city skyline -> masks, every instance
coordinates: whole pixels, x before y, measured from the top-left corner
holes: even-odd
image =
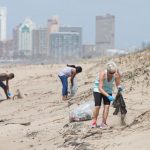
[[[128,0],[121,0],[123,1],[116,0],[112,0],[111,2],[107,0],[103,1],[103,0],[100,1],[96,0],[92,1],[88,1],[82,0],[82,2],[71,0],[60,0],[62,1],[56,0],[51,0],[39,1],[37,5],[36,0],[30,0],[22,1],[16,0],[12,1],[6,0],[1,0],[0,7],[7,7],[8,21],[8,28],[9,38],[12,33],[12,29],[17,25],[22,22],[23,22],[24,18],[29,17],[33,18],[31,19],[38,24],[45,24],[48,19],[54,15],[58,15],[60,19],[61,25],[80,26],[83,28],[83,44],[88,43],[95,44],[95,20],[96,16],[103,15],[108,13],[115,16],[116,20],[116,27],[115,32],[116,30],[115,36],[116,34],[115,42],[116,48],[126,48],[134,45],[139,47],[143,41],[147,41],[150,39],[150,35],[146,33],[149,31],[150,22],[147,18],[150,10],[148,9],[150,2],[147,0],[139,0],[138,2],[134,0],[132,2]]]
[[[26,18],[22,24],[21,24],[13,30],[13,36],[12,40],[7,40],[7,41],[1,43],[0,48],[1,46],[1,57],[6,57],[2,54],[8,53],[11,58],[23,58],[27,59],[32,57],[35,61],[38,59],[42,59],[44,58],[52,62],[54,62],[59,63],[64,61],[64,58],[67,58],[67,60],[74,59],[78,59],[82,57],[82,28],[80,27],[68,27],[60,26],[59,19],[57,16],[50,18],[47,22],[47,26],[43,27],[37,27],[33,21],[29,18]],[[10,45],[10,47],[8,47],[8,43]],[[7,42],[9,42],[10,41],[11,45]]]

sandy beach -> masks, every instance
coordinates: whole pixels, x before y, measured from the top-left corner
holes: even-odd
[[[66,64],[35,65],[8,65],[0,67],[0,72],[4,72],[8,73],[12,72],[15,74],[15,78],[10,81],[10,89],[14,95],[17,89],[19,89],[22,95],[22,99],[15,98],[15,99],[6,100],[2,89],[0,89],[1,96],[0,105],[0,150],[134,150],[150,150],[150,144],[149,140],[150,134],[150,50],[145,51],[118,57],[89,59],[78,62],[83,68],[83,72],[77,76],[78,89],[76,94],[69,103],[61,100],[61,83],[58,77],[58,72],[61,68],[66,66]],[[111,105],[108,121],[110,128],[105,130],[99,128],[91,129],[90,127],[91,121],[75,122],[69,124],[69,112],[73,109],[86,102],[89,100],[93,100],[92,89],[95,78],[99,70],[101,70],[110,59],[116,62],[119,68],[123,72],[122,84],[125,88],[122,94],[125,100],[127,107],[126,126],[122,126],[120,123],[120,116],[113,116],[114,109]],[[101,121],[102,111],[101,109],[99,117],[99,122]],[[116,88],[114,88],[114,97],[116,93]]]

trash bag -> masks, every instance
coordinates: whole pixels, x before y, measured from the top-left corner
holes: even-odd
[[[0,100],[3,100],[4,99],[2,94],[0,92]]]
[[[73,96],[76,94],[77,90],[77,81],[76,77],[74,77],[73,82],[73,86],[70,85],[70,95]]]
[[[94,106],[94,101],[92,100],[93,101],[89,101],[85,103],[80,105],[72,111],[70,112],[69,116],[69,120],[70,122],[81,121],[91,120],[92,119],[92,115]]]
[[[113,108],[114,106],[115,110],[113,114],[113,115],[117,115],[120,111],[120,113],[125,115],[127,112],[126,105],[123,97],[121,91],[118,90],[118,92],[115,99],[113,103]]]
[[[123,90],[118,89],[118,93],[117,94],[114,103],[113,101],[113,106],[115,109],[114,113],[112,114],[114,115],[118,115],[120,111],[121,117],[120,115],[121,119],[120,117],[121,121],[120,119],[121,122],[121,125],[126,125],[125,116],[126,118],[127,111],[125,102],[123,96],[121,92]]]

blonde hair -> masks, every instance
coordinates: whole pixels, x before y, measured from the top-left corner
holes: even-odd
[[[117,70],[117,66],[113,61],[109,61],[111,62],[108,62],[106,66],[107,70],[107,71],[112,72],[116,72]]]

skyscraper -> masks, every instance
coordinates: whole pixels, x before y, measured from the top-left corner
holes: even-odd
[[[30,18],[26,18],[25,20],[19,28],[19,52],[21,55],[30,56],[31,56],[33,52],[32,45],[33,40],[32,38],[33,32],[32,34],[33,29],[37,28],[36,27],[35,25]]]
[[[108,49],[114,49],[115,47],[115,17],[109,14],[102,16],[96,16],[96,51],[99,51],[102,55],[105,54],[105,50]]]
[[[7,30],[6,32],[7,28],[7,8],[5,7],[0,7],[0,41],[5,41],[7,37],[6,36],[7,32],[6,34]]]
[[[49,18],[47,23],[48,31],[49,36],[50,34],[49,39],[49,44],[47,45],[50,45],[51,37],[51,33],[58,32],[59,32],[59,17],[57,16],[53,16],[50,20]],[[50,46],[49,49],[49,55],[52,56],[52,51]]]
[[[21,24],[17,25],[17,26],[13,28],[13,44],[14,56],[17,56],[18,55],[19,45],[19,28]]]
[[[51,37],[50,44],[51,52],[52,60],[53,58],[54,62],[61,63],[59,62],[64,62],[65,60],[69,62],[71,60],[79,58],[79,54],[78,54],[80,47],[80,37],[79,33],[75,32],[54,32],[56,33],[51,33]]]
[[[46,27],[41,27],[39,28],[38,28],[34,30],[33,31],[33,55],[36,56],[48,56],[49,54],[49,39],[48,28]]]
[[[57,16],[53,16],[52,18],[48,20],[48,30],[49,34],[54,32],[58,32],[59,30],[59,17]]]
[[[78,33],[79,35],[79,52],[75,52],[78,53],[81,57],[82,52],[81,54],[82,42],[82,27],[78,27],[64,26],[60,26],[59,31],[60,32],[67,32]]]
[[[74,32],[79,33],[80,37],[80,43],[81,41],[80,45],[82,45],[82,27],[78,27],[66,26],[60,26],[59,31],[60,32],[71,32],[76,33]]]

